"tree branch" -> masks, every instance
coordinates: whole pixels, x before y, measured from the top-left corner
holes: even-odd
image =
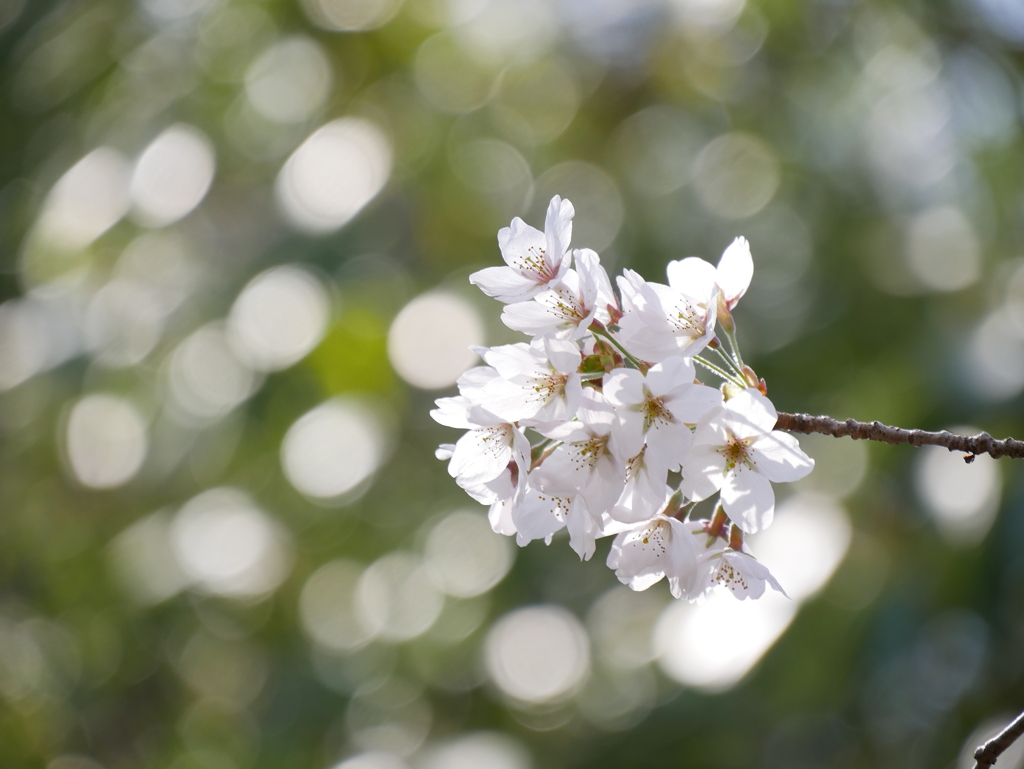
[[[1024,733],[1024,713],[1021,713],[1016,719],[1007,726],[1004,730],[981,746],[975,751],[974,756],[976,763],[974,769],[987,769],[995,764],[999,756],[1015,741]]]
[[[879,441],[890,444],[931,445],[943,446],[951,451],[961,451],[968,455],[964,457],[966,462],[971,463],[976,455],[987,453],[996,458],[1006,456],[1014,458],[1024,458],[1024,441],[1012,439],[998,440],[983,432],[973,436],[958,435],[946,431],[932,432],[891,427],[878,422],[861,422],[851,419],[839,421],[827,416],[814,416],[803,414],[779,413],[776,429],[803,434],[819,433],[836,437],[850,437],[854,439]]]

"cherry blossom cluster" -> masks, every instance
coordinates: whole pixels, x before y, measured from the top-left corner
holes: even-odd
[[[770,526],[776,505],[772,483],[794,481],[809,473],[814,464],[791,435],[773,429],[778,418],[764,383],[741,359],[731,312],[750,285],[754,266],[746,239],[736,238],[715,266],[695,256],[667,264],[667,284],[649,282],[628,268],[617,280],[617,294],[595,251],[570,248],[574,206],[556,195],[549,204],[543,233],[517,218],[497,235],[505,265],[486,268],[469,277],[484,293],[504,303],[502,321],[533,338],[530,342],[475,349],[485,364],[465,372],[458,381],[459,396],[438,399],[432,417],[441,424],[467,431],[455,444],[442,444],[436,456],[449,461],[449,472],[471,497],[490,507],[489,518],[495,532],[515,536],[521,546],[539,538],[548,543],[565,527],[572,549],[585,561],[595,553],[597,538],[615,535],[607,562],[621,582],[641,591],[666,577],[673,596],[698,601],[719,585],[741,598],[760,598],[767,584],[782,593],[782,587],[749,550],[742,537]],[[709,518],[696,518],[695,505],[718,495]],[[714,387],[697,378],[697,369],[714,379]]]

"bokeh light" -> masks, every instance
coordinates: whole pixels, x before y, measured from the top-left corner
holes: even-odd
[[[256,388],[258,380],[253,371],[234,355],[222,323],[214,323],[201,327],[183,340],[172,354],[167,371],[171,401],[180,414],[197,419],[216,419],[224,416],[251,396]]]
[[[975,545],[984,538],[993,524],[1001,493],[1001,475],[998,461],[987,455],[976,456],[969,465],[961,453],[949,451],[940,447],[924,447],[915,465],[914,484],[920,500],[934,519],[941,533],[951,542],[966,546]],[[981,431],[968,425],[950,428],[958,434],[974,435]]]
[[[479,358],[468,348],[484,344],[484,329],[478,313],[474,306],[455,294],[436,292],[419,296],[404,307],[392,323],[388,336],[388,354],[392,365],[400,376],[412,385],[426,389],[437,389],[449,386]]]
[[[431,584],[421,558],[413,553],[394,551],[371,564],[360,577],[355,593],[355,608],[359,622],[371,635],[386,641],[397,642],[409,640],[427,631],[439,617],[444,601],[443,595]]]
[[[290,547],[289,536],[283,527],[253,503],[247,495],[239,490],[225,487],[204,492],[186,503],[176,514],[171,527],[171,546],[180,567],[196,587],[205,592],[228,597],[249,599],[262,596],[275,589],[287,575],[290,568]]]
[[[299,267],[281,266],[263,272],[250,281],[235,300],[228,318],[228,331],[233,350],[253,369],[261,371],[275,371],[292,365],[311,351],[323,337],[330,317],[330,302],[326,290],[316,277]]]
[[[117,535],[110,545],[111,565],[122,587],[133,599],[143,604],[156,604],[174,596],[188,585],[189,579],[179,566],[171,547],[171,518],[165,510],[137,520]]]
[[[512,566],[515,552],[510,541],[502,537],[495,537],[486,516],[470,511],[458,511],[447,516],[432,528],[424,546],[427,571],[435,585],[447,595],[465,598],[484,593],[502,580]]]
[[[313,133],[290,157],[279,174],[276,187],[278,203],[289,222],[299,229],[311,233],[327,233],[346,224],[380,192],[390,177],[392,162],[392,148],[386,136],[373,122],[360,118],[343,118],[325,125]]]
[[[335,560],[321,566],[306,582],[302,590],[299,605],[300,615],[305,631],[318,644],[328,649],[340,651],[349,651],[360,647],[372,639],[372,634],[359,623],[355,609],[355,590],[363,571],[362,565],[346,560]]]
[[[694,182],[699,199],[709,211],[725,219],[736,220],[748,218],[764,208],[774,196],[781,181],[781,170],[779,160],[769,145],[756,136],[744,133],[730,133],[718,137],[703,148],[695,160],[694,171]]]
[[[332,71],[327,57],[321,47],[312,39],[304,36],[294,36],[275,43],[253,62],[246,74],[245,80],[246,94],[254,109],[263,117],[276,123],[298,123],[312,118],[327,100],[332,84]]]
[[[303,416],[290,427],[281,446],[281,460],[285,474],[294,487],[302,493],[317,499],[333,499],[352,491],[372,475],[386,456],[388,443],[383,424],[364,403],[355,400],[338,398],[320,405]]]
[[[68,170],[53,187],[44,203],[37,226],[37,235],[46,245],[68,251],[75,251],[88,245],[113,226],[127,213],[130,203],[128,186],[130,170],[128,160],[117,151],[106,147],[101,147],[89,153]]]
[[[655,631],[655,644],[661,669],[673,679],[688,686],[711,692],[725,691],[739,682],[788,627],[797,611],[796,603],[773,591],[769,591],[757,602],[737,601],[727,596],[718,596],[700,607],[681,602],[669,605],[661,617]]]
[[[505,615],[490,628],[485,645],[485,658],[488,672],[493,682],[508,696],[527,705],[546,703],[568,696],[584,683],[589,673],[590,659],[589,639],[583,626],[572,614],[559,606],[539,605],[516,610]]]
[[[302,0],[302,6],[313,23],[327,30],[348,32],[374,29],[388,22],[402,6],[402,0]]]
[[[204,198],[213,180],[215,169],[214,149],[209,139],[195,127],[179,124],[170,127],[154,139],[136,161],[131,177],[130,188],[134,217],[147,226],[162,227],[181,219],[193,210]]]
[[[127,482],[138,472],[145,458],[148,446],[146,424],[138,410],[128,400],[109,394],[93,394],[80,399],[71,410],[67,420],[67,457],[74,477],[83,485],[98,489],[114,488]]]
[[[480,769],[484,767],[488,769],[531,769],[533,762],[527,749],[517,740],[509,735],[496,732],[476,732],[442,743],[429,746],[421,755],[417,762],[418,769]]]
[[[912,273],[927,288],[938,291],[950,291],[962,289],[976,281],[980,274],[980,245],[970,223],[959,210],[949,207],[941,207],[921,213],[913,219],[908,228],[907,239],[907,258]]]

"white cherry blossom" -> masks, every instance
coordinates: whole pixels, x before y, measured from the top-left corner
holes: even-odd
[[[645,590],[667,576],[672,595],[677,598],[686,597],[692,590],[698,575],[698,541],[684,523],[672,517],[657,515],[651,519],[635,525],[618,534],[613,542],[606,564],[614,570],[617,578],[632,589],[638,591]]]
[[[696,424],[703,415],[723,402],[720,390],[700,384],[694,384],[696,374],[692,361],[686,358],[671,357],[652,367],[645,375],[635,369],[618,369],[605,376],[603,388],[605,397],[616,409],[616,423],[614,428],[618,444],[627,455],[635,456],[646,442],[649,454],[655,453],[672,469],[678,468],[689,450],[692,438],[689,424]]]
[[[581,351],[575,343],[542,336],[529,344],[520,343],[478,350],[479,355],[500,375],[477,387],[466,387],[465,393],[484,408],[510,421],[533,420],[539,423],[564,422],[572,419],[580,405],[583,393],[581,379],[578,370],[581,360]]]
[[[649,520],[660,510],[664,508],[666,499],[666,483],[670,465],[660,453],[651,450],[645,445],[641,447],[640,451],[625,461],[625,484],[619,499],[609,513],[611,518],[616,521],[629,524]]]
[[[515,463],[521,473],[525,473],[529,466],[530,447],[529,442],[518,427],[476,405],[463,395],[436,400],[437,409],[430,412],[433,419],[443,425],[468,430],[453,446],[449,463],[449,473],[464,488],[476,487],[493,480],[508,468],[510,462]]]
[[[626,279],[620,278],[618,283],[623,296],[623,308],[630,307],[619,322],[624,343],[629,351],[644,361],[659,361],[672,356],[691,357],[700,353],[714,337],[717,314],[717,285],[713,288],[710,296],[657,283],[643,281],[634,273]]]
[[[748,388],[707,413],[700,421],[693,436],[693,444],[683,463],[683,479],[679,489],[689,498],[698,502],[720,491],[724,511],[745,532],[752,533],[770,526],[774,512],[774,492],[770,483],[795,481],[805,476],[813,469],[814,461],[803,452],[794,436],[773,429],[778,417],[776,410],[769,400],[754,388]]]
[[[615,417],[614,409],[594,390],[589,388],[584,391],[583,402],[577,413],[579,420],[565,423],[545,432],[546,437],[562,442],[532,474],[534,481],[544,492],[560,496],[578,494],[583,498],[590,513],[598,518],[611,509],[621,495],[624,481],[624,462],[613,449],[611,432]]]
[[[750,554],[729,548],[718,551],[711,551],[701,556],[697,569],[697,573],[692,598],[697,600],[707,595],[716,587],[727,588],[737,600],[761,598],[767,585],[786,596],[785,591],[768,569]]]
[[[471,282],[506,304],[501,317],[506,326],[534,337],[530,342],[474,349],[486,363],[460,376],[458,397],[439,399],[432,415],[439,422],[465,431],[455,444],[441,444],[435,455],[449,462],[449,471],[472,498],[486,506],[493,531],[515,536],[521,547],[537,539],[550,544],[557,533],[566,528],[570,545],[583,561],[592,557],[599,537],[614,536],[607,562],[620,581],[640,591],[665,578],[673,596],[699,602],[716,589],[726,589],[739,599],[761,597],[768,586],[783,592],[775,578],[747,551],[742,534],[770,526],[774,512],[773,482],[797,480],[814,467],[793,436],[774,430],[778,414],[764,394],[766,387],[739,355],[732,310],[750,286],[754,266],[746,239],[735,238],[715,266],[695,256],[668,264],[666,284],[649,282],[630,269],[617,278],[618,297],[596,253],[585,248],[570,252],[573,206],[556,196],[550,201],[543,233],[516,219],[498,234],[505,265],[474,272]],[[683,520],[681,501],[699,502],[715,494],[721,496],[712,520]],[[715,339],[716,328],[725,333],[729,346],[713,345],[725,362],[698,357]],[[697,379],[696,361],[702,365],[701,375],[717,377],[713,388]],[[544,441],[530,447],[527,435],[543,435]],[[745,384],[760,382],[760,391]]]
[[[560,495],[544,491],[528,485],[521,499],[512,509],[512,520],[516,528],[518,545],[523,546],[534,540],[542,539],[549,545],[554,534],[563,528],[568,528],[571,547],[582,560],[589,560],[596,550],[596,539],[604,534],[602,520],[591,515],[581,495],[577,494]]]
[[[596,253],[588,249],[574,251],[575,270],[569,269],[561,280],[536,295],[532,301],[507,304],[502,314],[502,321],[510,328],[532,335],[552,334],[577,341],[588,334],[592,322],[597,319],[605,323],[609,320],[608,306],[617,304],[609,279]]]
[[[547,210],[544,233],[540,232],[517,217],[513,219],[510,227],[501,229],[498,234],[499,246],[507,267],[489,267],[472,274],[469,280],[486,294],[505,302],[523,302],[561,280],[568,270],[571,256],[569,252],[574,211],[572,204],[556,195],[550,202]]]
[[[745,238],[737,237],[723,253],[717,267],[698,257],[689,257],[682,260],[669,262],[666,269],[669,285],[673,288],[710,301],[715,285],[719,288],[722,300],[729,310],[735,307],[750,285],[753,273],[753,264],[749,244]]]

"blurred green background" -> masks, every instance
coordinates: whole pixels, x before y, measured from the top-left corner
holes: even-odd
[[[469,272],[500,261],[495,232],[517,215],[538,226],[554,193],[576,205],[573,245],[598,249],[611,273],[627,266],[662,281],[666,261],[696,254],[714,261],[736,234],[751,240],[756,276],[736,315],[744,351],[779,408],[933,429],[953,427],[1024,437],[1024,140],[1021,135],[1024,5],[1012,0],[143,0],[0,0],[0,765],[10,769],[277,769],[553,769],[557,767],[969,768],[970,749],[1024,706],[1024,494],[1016,462],[807,436],[802,442],[819,467],[804,483],[781,489],[777,524],[752,545],[794,599],[677,605],[663,584],[634,595],[603,565],[608,541],[583,565],[561,539],[521,549],[488,529],[484,511],[458,489],[432,451],[456,434],[431,422],[427,412],[474,360],[466,346],[516,340],[498,321],[500,306],[467,285]],[[998,766],[1021,767],[1021,750]]]

